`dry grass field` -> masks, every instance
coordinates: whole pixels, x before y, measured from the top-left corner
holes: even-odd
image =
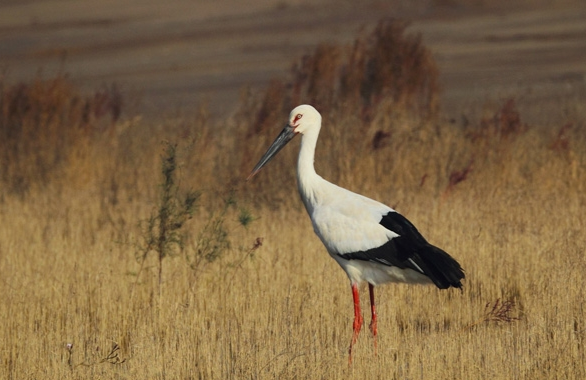
[[[243,96],[233,117],[215,121],[204,107],[194,115],[155,120],[140,116],[121,118],[122,96],[114,86],[84,93],[65,76],[0,84],[0,351],[0,378],[5,379],[388,379],[586,379],[586,277],[585,209],[586,205],[586,89],[584,84],[569,86],[563,97],[546,92],[492,99],[472,99],[457,117],[448,117],[438,108],[440,68],[422,41],[396,24],[383,24],[351,45],[324,44],[296,64],[286,79],[275,79],[264,93]],[[431,242],[455,256],[467,272],[463,290],[441,291],[432,287],[396,285],[378,286],[379,339],[377,356],[366,328],[356,344],[353,365],[348,367],[347,351],[352,331],[352,300],[348,278],[322,247],[298,198],[293,172],[298,143],[286,149],[248,184],[243,180],[285,121],[292,103],[315,103],[325,117],[316,157],[316,169],[327,179],[392,206],[410,219]],[[184,194],[191,189],[201,192],[191,219],[172,218],[185,207]],[[169,193],[176,204],[164,197],[164,168],[177,160]],[[148,240],[168,243],[159,262],[157,245]],[[171,157],[166,141],[178,147]]]

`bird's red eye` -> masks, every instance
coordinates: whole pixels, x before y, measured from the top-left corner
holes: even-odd
[[[294,123],[295,123],[300,119],[301,119],[303,115],[301,114],[297,114],[294,119]]]

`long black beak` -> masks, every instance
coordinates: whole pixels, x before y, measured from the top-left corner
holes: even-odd
[[[251,174],[247,177],[247,181],[253,177],[257,172],[277,154],[296,134],[293,127],[287,124],[284,129],[280,133],[259,161],[252,171]]]

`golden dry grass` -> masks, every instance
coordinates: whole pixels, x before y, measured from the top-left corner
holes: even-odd
[[[0,263],[2,300],[0,304],[2,354],[1,377],[9,379],[56,378],[356,378],[583,378],[586,374],[584,307],[584,225],[585,187],[584,122],[577,122],[567,149],[555,150],[556,134],[537,128],[498,144],[499,151],[489,151],[484,160],[477,159],[472,174],[445,194],[418,178],[404,179],[377,194],[374,182],[352,187],[397,206],[434,242],[458,258],[468,273],[463,292],[397,285],[379,287],[379,356],[373,357],[372,343],[366,329],[359,339],[353,367],[347,367],[347,348],[351,333],[352,307],[348,281],[314,235],[297,199],[287,207],[255,210],[260,219],[248,230],[233,230],[234,244],[249,246],[258,235],[264,237],[264,246],[240,267],[232,265],[241,260],[233,252],[194,275],[181,256],[167,260],[164,270],[163,297],[157,297],[156,266],[153,260],[131,292],[138,266],[132,246],[124,243],[139,234],[135,223],[150,211],[153,190],[147,180],[113,205],[102,200],[108,196],[99,180],[82,187],[40,191],[23,201],[7,196],[0,206]],[[486,304],[499,300],[516,302],[510,315],[520,319],[512,322],[479,322],[487,311]],[[455,134],[442,137],[430,154],[449,157],[451,151],[464,150],[461,137]],[[393,170],[409,172],[420,166],[393,154]],[[117,359],[106,360],[114,341],[120,346]],[[195,219],[190,228],[195,233],[203,222]],[[443,174],[440,162],[438,172],[430,165],[431,176]],[[294,199],[296,189],[284,189]],[[65,345],[74,344],[70,355]]]
[[[458,258],[467,273],[463,291],[440,291],[432,287],[389,285],[377,288],[379,319],[378,356],[373,356],[372,340],[366,328],[357,342],[353,366],[347,367],[347,349],[351,337],[352,303],[348,281],[314,235],[293,183],[293,146],[255,178],[256,185],[241,183],[248,170],[239,163],[246,155],[241,139],[230,139],[207,119],[204,111],[192,120],[169,120],[157,125],[138,119],[116,123],[107,134],[63,162],[56,175],[50,174],[45,183],[22,197],[4,189],[0,191],[0,319],[0,379],[269,379],[330,378],[516,379],[586,378],[585,270],[584,209],[586,205],[586,110],[583,92],[572,99],[548,100],[548,104],[516,104],[505,101],[482,115],[467,115],[472,125],[462,126],[435,119],[420,121],[390,111],[384,100],[360,132],[350,129],[355,120],[344,121],[325,111],[322,139],[318,145],[317,168],[328,179],[394,206],[411,220],[429,240]],[[249,259],[237,248],[194,272],[181,254],[164,262],[162,292],[159,297],[156,260],[152,257],[139,277],[135,244],[141,232],[136,223],[147,217],[156,203],[160,171],[161,139],[180,140],[182,186],[204,190],[203,208],[188,226],[190,233],[184,252],[194,251],[197,234],[232,187],[240,200],[254,205],[253,214],[260,218],[247,229],[237,228],[236,211],[228,216],[233,247],[250,247],[258,236],[264,243]],[[511,306],[504,316],[487,315],[498,300]],[[547,115],[548,123],[525,123],[526,113],[538,121],[546,108],[561,110]],[[389,134],[380,147],[373,149],[371,143],[378,130]],[[356,144],[359,132],[371,136],[367,143]],[[259,137],[258,150],[266,149],[265,137]],[[259,206],[257,195],[269,203]],[[268,190],[279,193],[270,199]],[[266,136],[277,134],[278,126]],[[278,174],[276,169],[292,167]]]

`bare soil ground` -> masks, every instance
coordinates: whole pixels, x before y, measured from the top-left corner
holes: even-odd
[[[0,6],[0,67],[9,81],[26,80],[41,72],[48,77],[58,70],[65,71],[82,86],[94,89],[98,86],[115,82],[134,99],[140,99],[140,108],[132,111],[150,114],[188,109],[205,100],[216,115],[233,112],[243,86],[261,87],[273,77],[284,75],[294,61],[321,42],[350,42],[361,29],[371,27],[381,18],[392,17],[413,20],[412,30],[422,33],[425,42],[433,51],[439,63],[444,93],[444,108],[456,117],[469,101],[522,93],[531,96],[561,96],[575,87],[585,87],[586,78],[586,3],[581,1],[537,2],[538,7],[526,5],[514,9],[498,2],[496,6],[461,4],[467,2],[378,2],[360,3],[352,1],[335,2],[323,0],[317,2],[257,0],[245,3],[233,0],[192,2],[184,0],[158,1],[132,1],[119,2],[108,0],[85,2],[62,0],[3,2]]]

